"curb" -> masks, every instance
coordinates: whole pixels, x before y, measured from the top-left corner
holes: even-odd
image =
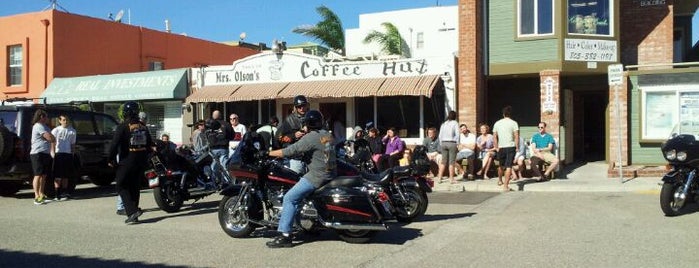
[[[655,194],[659,193],[661,186],[659,185],[660,179],[653,177],[647,178],[635,178],[624,183],[623,184],[615,180],[611,180],[607,178],[589,179],[557,179],[541,182],[536,182],[528,178],[510,183],[510,188],[516,191],[543,192],[631,192],[643,194]],[[456,184],[444,183],[435,183],[434,187],[432,188],[433,192],[502,192],[502,186],[497,186],[497,179],[485,180],[465,181],[458,179]]]

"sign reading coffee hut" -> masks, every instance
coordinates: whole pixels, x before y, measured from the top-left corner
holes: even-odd
[[[281,54],[269,53],[261,53],[237,61],[231,66],[215,66],[207,67],[203,75],[204,85],[236,84],[305,81],[313,81],[370,78],[417,76],[425,74],[440,74],[436,71],[429,71],[427,60],[423,59],[410,59],[383,61],[363,61],[327,62],[320,58],[304,54],[288,53]]]

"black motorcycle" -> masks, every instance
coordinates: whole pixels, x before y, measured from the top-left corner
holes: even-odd
[[[300,179],[299,175],[283,165],[282,160],[268,157],[258,152],[265,150],[247,133],[242,144],[241,164],[232,168],[231,172],[243,182],[230,185],[220,193],[224,196],[220,203],[218,215],[220,226],[228,236],[238,238],[247,237],[258,228],[262,227],[271,229],[277,227],[280,219],[284,194]],[[395,219],[392,213],[393,208],[387,194],[382,187],[374,184],[366,184],[360,176],[344,176],[331,180],[308,196],[299,208],[297,220],[294,225],[295,230],[315,233],[320,230],[326,229],[335,230],[342,240],[351,243],[364,243],[369,241],[377,231],[387,230],[387,222]]]
[[[149,187],[153,189],[154,198],[159,208],[166,212],[171,213],[179,211],[186,200],[192,200],[196,201],[218,191],[227,185],[235,182],[217,157],[213,156],[207,146],[201,151],[197,152],[188,146],[181,146],[174,152],[167,150],[158,150],[159,153],[152,155],[149,160],[151,168],[145,172]],[[211,168],[213,162],[213,170]]]
[[[337,148],[338,154],[338,173],[342,175],[349,176],[359,175],[370,183],[376,184],[385,189],[389,195],[391,202],[397,210],[396,217],[398,221],[409,223],[422,216],[426,212],[429,202],[427,193],[432,191],[433,182],[424,176],[429,172],[430,165],[425,151],[423,146],[418,146],[414,149],[409,166],[400,166],[378,173],[374,166],[368,143],[364,140],[357,140],[352,144]],[[352,150],[354,154],[347,154],[347,146],[353,146]]]
[[[663,185],[660,194],[660,205],[662,210],[666,216],[676,216],[684,213],[683,209],[688,202],[695,202],[699,201],[699,197],[697,193],[699,190],[699,182],[696,180],[699,167],[699,143],[694,135],[688,134],[679,134],[672,137],[661,145],[661,150],[671,169],[662,179]]]

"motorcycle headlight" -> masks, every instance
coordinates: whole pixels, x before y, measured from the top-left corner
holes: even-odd
[[[665,152],[665,157],[666,159],[671,161],[676,159],[676,150],[674,149],[670,150]]]
[[[681,151],[676,154],[676,157],[679,162],[680,161],[685,161],[687,157],[687,153],[685,151]]]

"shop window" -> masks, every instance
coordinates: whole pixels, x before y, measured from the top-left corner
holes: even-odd
[[[363,127],[361,128],[366,128],[367,124],[374,121],[374,97],[356,97],[355,100],[355,109],[354,107],[355,115],[355,119],[356,125]],[[372,124],[374,128],[377,124]]]
[[[699,90],[651,90],[644,90],[642,95],[641,132],[642,132],[641,139],[644,141],[662,141],[667,139],[673,132],[682,133],[690,133],[694,134],[699,133],[699,94]]]
[[[414,96],[395,96],[391,97],[385,97],[377,98],[377,123],[382,134],[385,130],[391,127],[395,128],[401,138],[419,138],[420,120],[420,97]]]
[[[115,121],[108,117],[103,115],[95,115],[95,119],[98,130],[99,133],[103,135],[109,136],[113,136],[115,132],[117,125]]]
[[[603,35],[607,36],[611,35],[611,24],[613,5],[613,0],[568,0],[568,33],[573,34],[598,35]]]
[[[222,115],[226,122],[230,122],[228,119],[230,114],[234,113],[238,115],[239,119],[239,123],[243,124],[247,127],[250,127],[252,125],[258,124],[258,101],[242,101],[236,102],[226,103],[226,114]],[[265,117],[264,121],[267,121]]]
[[[7,73],[8,81],[8,85],[13,86],[22,85],[23,60],[23,49],[21,45],[14,45],[8,47],[8,68],[7,66],[8,74]]]
[[[542,35],[549,35],[553,34],[553,0],[518,0],[518,36],[524,37]]]

